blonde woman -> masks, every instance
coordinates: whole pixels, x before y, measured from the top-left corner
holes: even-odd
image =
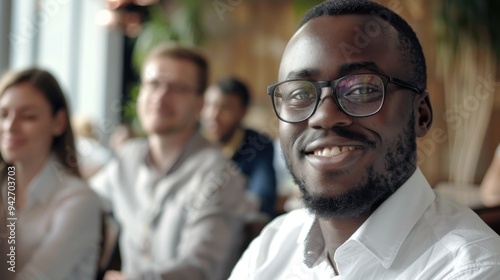
[[[46,71],[38,69],[29,69],[18,72],[7,73],[0,81],[0,185],[4,215],[16,226],[10,235],[15,234],[15,243],[8,250],[14,249],[15,253],[14,262],[8,263],[8,269],[12,264],[16,267],[8,272],[13,274],[15,279],[46,279],[50,280],[67,279],[94,279],[97,268],[100,231],[100,209],[98,198],[81,178],[79,173],[68,109],[63,93],[55,78]]]

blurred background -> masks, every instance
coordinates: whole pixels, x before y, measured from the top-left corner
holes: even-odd
[[[137,135],[141,132],[136,119],[134,102],[138,92],[138,73],[145,54],[159,42],[174,41],[196,46],[205,53],[211,64],[211,82],[229,74],[237,75],[251,87],[253,102],[246,123],[250,126],[273,137],[277,136],[277,122],[265,88],[276,81],[280,59],[287,42],[295,30],[305,10],[322,1],[304,0],[132,0],[0,0],[0,75],[10,69],[19,69],[34,65],[48,69],[56,76],[63,86],[75,115],[85,116],[94,124],[92,131],[97,140],[107,145],[112,131],[121,123],[130,126]],[[500,86],[499,62],[500,52],[500,0],[386,0],[377,1],[395,10],[413,26],[423,46],[428,68],[428,85],[434,112],[433,128],[425,138],[419,140],[419,165],[433,186],[441,182],[454,182],[460,184],[479,184],[492,160],[496,147],[500,142]]]

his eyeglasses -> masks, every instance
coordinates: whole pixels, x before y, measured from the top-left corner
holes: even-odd
[[[409,83],[396,78],[380,74],[352,74],[330,81],[289,80],[272,85],[267,88],[267,92],[272,98],[273,107],[278,118],[285,122],[292,123],[296,123],[304,121],[311,117],[317,109],[320,99],[322,88],[329,87],[333,88],[333,96],[335,101],[339,107],[344,113],[353,117],[365,117],[373,115],[379,112],[383,105],[386,91],[388,83],[392,83],[419,93],[423,91]]]
[[[169,82],[156,79],[150,79],[152,80],[147,80],[141,83],[141,85],[145,91],[150,92],[154,92],[158,90],[159,88],[163,87],[169,90],[170,92],[178,94],[185,95],[192,92],[193,92],[197,91],[188,85],[176,82]]]

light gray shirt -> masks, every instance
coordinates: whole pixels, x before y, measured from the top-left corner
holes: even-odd
[[[242,224],[244,193],[244,179],[229,161],[225,160],[220,152],[197,133],[187,143],[177,160],[166,174],[160,174],[148,165],[146,159],[149,152],[147,139],[133,140],[125,144],[115,160],[111,162],[92,178],[91,185],[103,199],[105,207],[112,212],[121,228],[119,241],[122,261],[122,272],[133,279],[190,279],[225,279],[235,261],[232,259],[240,248]]]

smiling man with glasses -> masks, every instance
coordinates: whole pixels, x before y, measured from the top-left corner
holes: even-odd
[[[279,83],[268,87],[274,109],[280,121],[279,131],[282,150],[288,168],[300,190],[305,208],[291,212],[274,220],[249,247],[233,271],[230,279],[490,279],[497,279],[500,274],[500,238],[469,209],[435,194],[417,165],[416,150],[416,138],[425,136],[430,129],[432,121],[432,110],[426,86],[426,69],[424,56],[419,42],[413,30],[402,18],[384,6],[365,0],[324,1],[307,12],[299,28],[286,47],[280,66]]]

